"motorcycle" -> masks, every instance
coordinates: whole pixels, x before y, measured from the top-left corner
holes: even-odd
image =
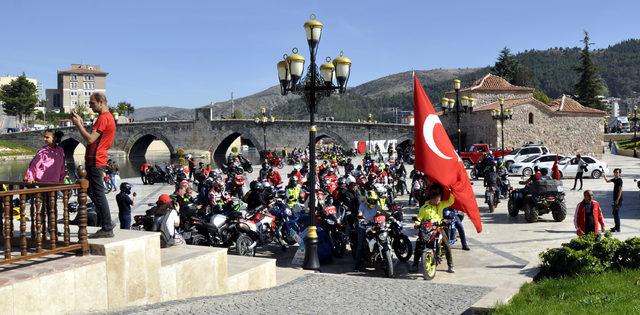
[[[412,245],[410,240],[408,236],[402,233],[403,225],[402,226],[403,218],[403,213],[397,204],[392,204],[392,212],[389,218],[389,236],[391,240],[392,247],[396,255],[401,262],[407,262],[411,258],[413,251]]]
[[[359,223],[361,227],[366,229],[365,236],[365,245],[363,255],[363,260],[373,266],[381,265],[386,277],[392,278],[394,274],[394,268],[392,254],[392,250],[389,242],[388,227],[385,215],[381,214],[377,214],[374,218],[374,223],[365,223],[363,220]],[[352,243],[351,246],[352,249],[356,248],[356,244]]]
[[[265,207],[255,209],[252,213],[248,213],[246,218],[239,219],[238,227],[240,232],[236,241],[236,248],[238,255],[251,256],[255,256],[255,247],[266,245],[275,239],[276,224],[276,220],[275,216],[269,213]]]
[[[404,195],[404,192],[407,191],[406,176],[405,174],[405,176],[397,177],[396,180],[397,181],[395,187],[396,185],[396,190],[399,194],[400,195]]]
[[[495,187],[489,186],[487,186],[485,192],[485,203],[488,205],[490,214],[491,213],[493,213],[498,204],[499,198],[498,192],[497,192]]]
[[[282,169],[284,166],[284,160],[278,156],[274,154],[272,155],[267,157],[267,161],[271,167],[277,167],[278,169]]]
[[[512,187],[508,178],[508,174],[505,172],[501,172],[503,173],[499,173],[499,178],[498,183],[500,191],[500,194],[503,199],[507,199],[509,197],[509,193],[512,189]]]
[[[422,250],[421,262],[420,266],[423,272],[423,278],[426,280],[430,280],[434,278],[436,274],[436,267],[441,263],[443,251],[440,244],[442,237],[443,229],[441,225],[431,221],[427,221],[421,223],[418,229],[419,231],[416,246],[420,246]]]
[[[318,214],[318,225],[322,226],[323,230],[327,232],[332,243],[332,252],[333,256],[339,258],[343,257],[346,251],[346,247],[348,240],[344,222],[346,212],[346,208],[342,205],[336,208],[331,202],[327,202],[324,208]]]
[[[247,159],[241,155],[238,156],[238,157],[243,170],[248,173],[252,173],[253,172],[253,168],[251,162]]]

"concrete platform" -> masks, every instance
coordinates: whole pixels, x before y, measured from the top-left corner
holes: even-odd
[[[244,291],[265,289],[276,286],[276,261],[273,259],[227,255],[228,263],[228,267],[227,288],[226,293],[235,293]]]

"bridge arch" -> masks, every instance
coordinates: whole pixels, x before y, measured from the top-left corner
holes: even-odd
[[[146,153],[148,148],[153,141],[157,140],[161,140],[167,147],[171,155],[175,154],[175,149],[173,145],[163,134],[155,132],[143,132],[130,136],[125,144],[124,149],[125,152],[130,159],[137,157],[144,157]]]
[[[334,141],[345,149],[353,148],[353,144],[346,142],[341,136],[334,132],[330,130],[321,130],[323,131],[318,131],[316,137],[315,141],[316,143],[321,140],[324,139],[329,138],[334,140]]]
[[[84,145],[79,141],[74,138],[70,137],[68,137],[60,142],[59,146],[63,148],[65,156],[65,158],[70,159],[74,156],[74,154],[78,148],[80,145],[80,147],[84,147]]]
[[[251,163],[255,163],[259,159],[258,152],[263,150],[261,142],[251,132],[243,131],[243,132],[232,130],[215,139],[208,151],[211,152],[213,162],[220,166],[226,162],[227,152],[233,143],[240,137],[241,145],[248,145],[250,149],[255,148],[255,157]],[[252,156],[251,154],[246,157],[252,160]],[[243,152],[244,156],[248,154]]]

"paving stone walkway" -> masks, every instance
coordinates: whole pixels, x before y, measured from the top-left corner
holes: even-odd
[[[220,296],[169,302],[124,311],[116,314],[419,314],[461,314],[491,289],[490,288],[435,283],[422,280],[407,280],[322,274],[308,274],[284,285],[272,289]]]

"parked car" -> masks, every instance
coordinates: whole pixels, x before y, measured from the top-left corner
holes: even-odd
[[[604,174],[608,174],[609,172],[607,165],[605,162],[600,161],[593,157],[589,156],[584,156],[580,157],[587,163],[587,170],[584,174],[585,177],[590,177],[595,179],[600,178]],[[560,173],[562,178],[572,178],[576,176],[578,169],[577,165],[577,161],[575,157],[565,157],[563,160],[559,161],[559,165]]]
[[[522,147],[511,152],[511,154],[504,156],[505,165],[508,169],[513,163],[522,161],[532,156],[537,156],[550,153],[549,149],[545,146],[541,145],[527,145]]]
[[[492,155],[497,158],[506,155],[512,152],[509,150],[501,150],[490,148],[488,144],[484,144],[474,144],[470,146],[469,151],[461,152],[460,156],[463,161],[466,168],[470,168],[472,165],[476,164],[483,159],[484,155],[488,153]]]
[[[546,168],[551,170],[557,156],[558,161],[562,160],[565,156],[553,154],[545,154],[543,155],[535,156],[531,156],[519,162],[512,163],[508,170],[510,175],[524,176],[527,177],[532,175],[535,166],[538,166],[540,168]]]

